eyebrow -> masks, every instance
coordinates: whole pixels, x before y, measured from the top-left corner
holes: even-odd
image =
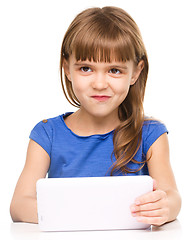
[[[74,63],[74,66],[91,66],[93,65],[83,62],[78,62]]]
[[[127,66],[121,65],[111,65],[108,67],[113,68],[119,69],[117,68],[127,70],[129,68]]]

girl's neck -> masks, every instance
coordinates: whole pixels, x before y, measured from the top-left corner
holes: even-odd
[[[80,136],[88,136],[98,134],[105,134],[113,130],[118,126],[120,122],[118,116],[118,112],[113,113],[107,116],[103,117],[95,117],[80,109],[79,110],[72,114],[68,116],[65,120],[65,122],[68,128],[76,134]]]

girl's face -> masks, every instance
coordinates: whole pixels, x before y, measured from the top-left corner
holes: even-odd
[[[87,60],[85,61],[77,61],[75,57],[71,56],[68,62],[64,61],[64,70],[67,77],[72,83],[73,90],[75,94],[81,105],[81,110],[96,117],[105,117],[111,114],[118,114],[118,109],[119,105],[123,102],[127,95],[129,90],[130,85],[134,84],[138,78],[142,70],[144,65],[143,61],[139,62],[138,66],[135,67],[133,61],[121,62],[116,62],[114,61],[110,63],[104,62],[95,62]]]

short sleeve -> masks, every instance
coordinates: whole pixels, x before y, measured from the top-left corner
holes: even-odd
[[[165,125],[162,123],[158,121],[153,121],[153,120],[151,121],[147,121],[144,123],[143,130],[143,153],[144,153],[146,157],[146,155],[149,149],[152,145],[159,137],[165,133],[169,134],[168,133],[168,131]]]
[[[52,129],[50,123],[46,120],[38,123],[32,130],[29,137],[31,139],[37,143],[47,152],[49,156],[51,155],[52,141]]]

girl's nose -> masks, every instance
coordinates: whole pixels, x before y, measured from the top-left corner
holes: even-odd
[[[92,87],[95,89],[99,90],[106,89],[108,86],[107,77],[106,79],[106,74],[98,73],[97,75],[96,73],[96,77],[95,75],[92,83]]]

